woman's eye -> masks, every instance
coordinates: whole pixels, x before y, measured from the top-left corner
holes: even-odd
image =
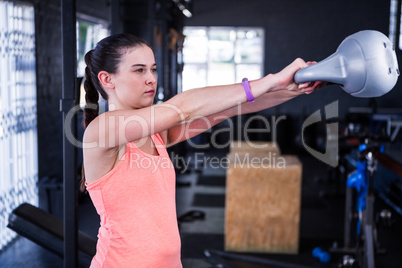
[[[135,71],[141,73],[144,72],[144,69],[140,68],[141,69],[138,69]]]
[[[157,71],[156,67],[155,69],[151,69],[151,71],[152,73],[156,73]]]

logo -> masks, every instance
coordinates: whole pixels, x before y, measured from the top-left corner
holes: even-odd
[[[304,130],[309,126],[318,123],[322,121],[321,110],[317,110],[305,120],[302,126],[302,143],[304,147],[311,155],[325,163],[335,168],[338,164],[338,153],[339,149],[338,142],[338,132],[339,126],[337,122],[327,123],[326,126],[326,148],[324,153],[318,151],[308,146],[304,141]],[[339,112],[338,109],[338,100],[325,106],[325,119],[330,120],[338,117]]]

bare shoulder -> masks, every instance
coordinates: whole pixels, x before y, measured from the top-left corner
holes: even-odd
[[[97,118],[92,122],[88,125],[84,133],[83,140],[83,160],[85,173],[85,177],[88,184],[94,182],[100,178],[112,169],[118,161],[121,152],[125,150],[125,145],[113,147],[107,146],[104,140],[102,139],[106,138],[99,129],[99,119]]]

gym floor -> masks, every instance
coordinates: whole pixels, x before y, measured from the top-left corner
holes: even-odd
[[[286,266],[271,266],[248,262],[223,259],[216,256],[208,261],[204,254],[205,250],[224,251],[224,216],[225,194],[225,170],[204,168],[185,174],[178,174],[177,179],[177,212],[179,217],[190,211],[202,211],[205,215],[204,219],[191,218],[180,222],[180,231],[182,242],[182,261],[184,268],[229,267],[241,268],[284,267],[318,267],[322,268],[333,267],[338,267],[345,253],[331,253],[331,263],[323,264],[311,256],[312,249],[318,246],[328,251],[335,246],[342,247],[344,219],[344,182],[331,178],[330,171],[327,166],[309,156],[299,156],[303,166],[302,200],[300,226],[300,240],[299,253],[294,255],[274,254],[256,254],[246,253],[237,255],[248,256],[264,260],[287,262]],[[0,267],[16,268],[21,267],[37,267],[46,268],[63,267],[63,259],[22,237],[19,237],[5,250],[0,253]],[[387,228],[380,224],[378,228],[378,238],[381,248],[385,249],[386,253],[376,256],[376,267],[396,268],[401,266],[400,258],[402,250],[399,244],[402,236],[402,217],[380,199],[376,197],[375,210],[387,209],[391,210],[393,217],[393,225]],[[96,239],[99,219],[88,197],[84,197],[81,201],[79,207],[79,229]],[[214,152],[210,155],[221,157],[225,155],[220,152]],[[224,262],[223,266],[217,266],[215,261]]]

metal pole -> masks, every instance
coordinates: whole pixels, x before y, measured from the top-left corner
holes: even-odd
[[[76,161],[77,155],[76,144],[71,143],[65,133],[71,133],[76,136],[76,115],[70,122],[66,122],[66,117],[69,111],[75,106],[76,74],[77,59],[76,58],[76,9],[75,0],[61,0],[61,15],[62,23],[61,27],[62,35],[62,98],[60,102],[60,109],[62,113],[63,123],[63,160],[64,220],[64,268],[78,267],[78,216],[77,212],[78,208],[77,193],[78,190]],[[66,128],[71,131],[66,132]]]
[[[162,77],[163,75],[162,85],[164,90],[163,94],[164,96],[163,101],[165,101],[170,98],[171,93],[170,95],[169,82],[169,58],[167,45],[168,39],[168,27],[167,16],[168,8],[167,0],[162,0],[161,3],[161,22],[162,44],[162,60],[163,70]]]
[[[154,45],[154,35],[155,17],[155,0],[149,0],[148,3],[148,10],[147,27],[148,31],[147,36],[148,37],[147,40],[148,43],[153,49]]]
[[[353,208],[352,210],[353,202],[353,196],[352,189],[349,187],[345,185],[346,190],[345,191],[345,196],[346,194],[345,200],[344,229],[344,248],[346,249],[350,249],[351,239],[351,227],[353,220]]]
[[[400,43],[400,38],[401,24],[402,0],[398,0],[397,7],[396,22],[395,39],[395,50],[398,51],[399,51]]]

